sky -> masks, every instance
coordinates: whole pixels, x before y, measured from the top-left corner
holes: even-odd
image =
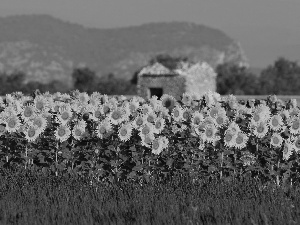
[[[31,14],[48,14],[66,21],[83,25],[87,27],[102,28],[112,28],[139,25],[151,22],[160,22],[181,21],[192,22],[219,29],[231,37],[240,42],[243,48],[251,66],[256,67],[265,67],[271,64],[280,56],[284,56],[291,60],[300,61],[300,0],[0,0],[0,16]]]

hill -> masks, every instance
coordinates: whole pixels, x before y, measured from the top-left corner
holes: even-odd
[[[95,71],[101,77],[113,72],[116,77],[128,80],[132,77],[134,72],[147,64],[150,59],[156,55],[166,53],[172,56],[185,56],[194,61],[202,60],[206,61],[214,67],[222,62],[231,62],[247,64],[247,59],[239,43],[234,40],[221,31],[204,26],[185,22],[155,23],[145,24],[140,26],[109,29],[94,29],[63,21],[47,15],[24,15],[18,16],[0,17],[0,70],[9,73],[16,70],[27,72],[27,81],[32,80],[47,83],[53,80],[60,80],[70,85],[72,84],[71,75],[73,68],[86,66]]]

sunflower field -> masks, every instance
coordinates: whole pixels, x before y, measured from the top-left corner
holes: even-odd
[[[193,180],[206,179],[233,179],[248,175],[252,177],[279,185],[296,183],[299,179],[300,125],[300,111],[295,101],[284,102],[271,95],[264,100],[237,101],[234,95],[223,97],[216,93],[208,92],[202,96],[184,93],[181,100],[177,101],[172,96],[164,94],[159,101],[155,95],[147,101],[137,96],[127,100],[124,96],[112,97],[95,92],[90,95],[73,90],[70,94],[56,93],[52,95],[47,93],[31,96],[25,96],[19,92],[7,95],[0,99],[0,167],[34,171],[43,174],[78,176],[90,177],[92,182],[134,180],[149,182],[154,179],[160,180],[184,173],[189,175]]]

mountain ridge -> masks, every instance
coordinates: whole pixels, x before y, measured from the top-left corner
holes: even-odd
[[[168,54],[172,56],[186,56],[192,61],[206,61],[214,67],[220,63],[229,62],[247,65],[248,61],[242,48],[239,43],[231,38],[222,31],[202,25],[188,22],[172,22],[150,23],[137,26],[132,26],[120,28],[89,28],[78,24],[67,22],[49,15],[22,15],[18,16],[0,17],[0,70],[10,72],[17,70],[24,71],[27,75],[27,81],[32,80],[47,84],[53,80],[61,80],[67,84],[72,85],[71,73],[74,68],[86,66],[96,72],[97,76],[101,77],[113,72],[117,78],[131,79],[134,72],[147,64],[149,60],[159,54]]]

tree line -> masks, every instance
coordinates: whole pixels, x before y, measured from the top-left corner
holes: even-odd
[[[271,94],[282,95],[300,95],[300,67],[298,63],[281,57],[276,60],[273,64],[262,70],[260,74],[254,74],[250,69],[233,64],[227,63],[219,65],[216,69],[217,76],[216,80],[217,92],[222,95],[234,94],[235,95],[267,95]],[[20,91],[25,94],[31,94],[33,90],[38,89],[41,93],[48,91],[51,93],[58,92],[66,92],[77,89],[82,92],[86,92],[90,94],[95,91],[109,95],[136,95],[137,75],[140,70],[137,70],[133,75],[131,80],[127,80],[115,77],[112,73],[106,75],[102,77],[98,77],[95,72],[86,67],[84,68],[75,68],[72,73],[73,87],[69,88],[63,83],[57,80],[47,84],[43,84],[36,81],[30,81],[25,84],[26,74],[22,72],[16,72],[12,74],[4,73],[0,74],[0,96],[10,93]],[[174,68],[179,61],[188,61],[187,57],[173,57],[166,55],[159,55],[150,60],[150,63],[159,62],[170,68]]]

